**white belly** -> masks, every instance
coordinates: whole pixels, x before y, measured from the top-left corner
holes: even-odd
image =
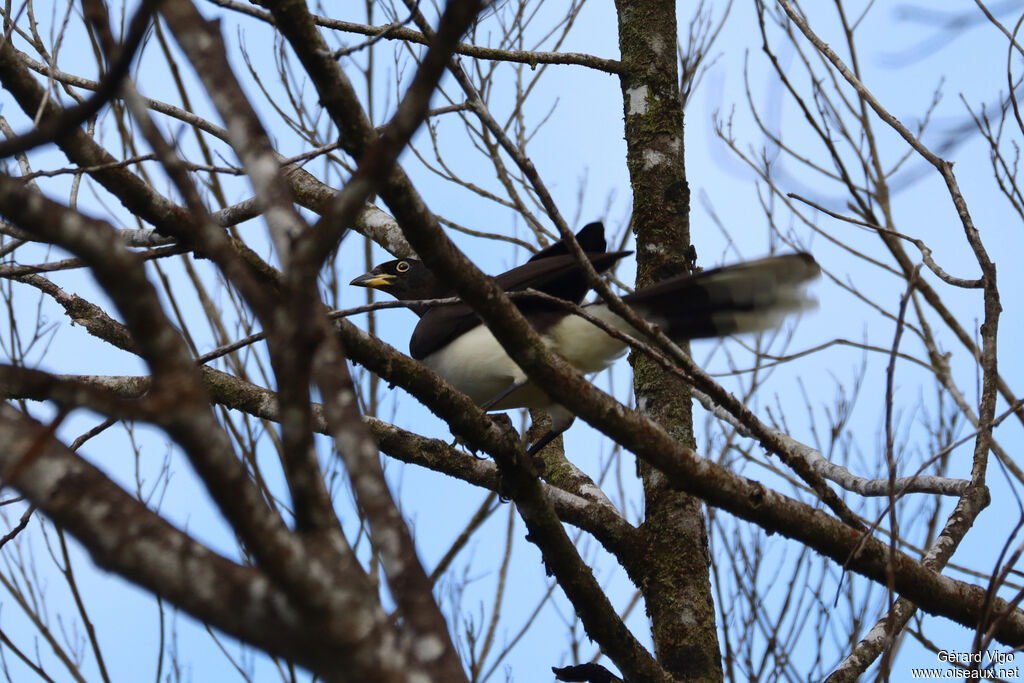
[[[423,362],[455,388],[468,396],[479,405],[493,399],[514,384],[526,380],[526,375],[507,354],[486,326],[480,325],[457,338],[443,349],[424,358]],[[588,374],[602,370],[624,351],[625,345],[578,316],[569,316],[544,334],[545,343],[581,372]],[[554,403],[547,395],[530,383],[506,397],[490,409],[499,410],[519,407],[549,409]]]
[[[545,340],[550,348],[554,349],[569,363],[584,374],[592,374],[604,370],[626,350],[626,345],[583,318],[575,315],[570,315],[549,330],[545,336]],[[603,305],[586,307],[587,312],[619,329],[625,330],[636,334],[625,321],[613,314]]]
[[[494,398],[514,383],[525,379],[525,375],[505,352],[486,326],[480,325],[457,338],[447,346],[423,359],[423,363],[443,378],[456,389],[472,398],[478,405]]]

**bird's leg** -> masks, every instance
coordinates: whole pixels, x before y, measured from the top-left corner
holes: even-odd
[[[480,408],[486,412],[520,388],[524,387],[528,382],[528,380],[524,379],[515,382],[495,396],[481,404],[480,403]]]
[[[487,412],[510,395],[527,384],[528,380],[524,379],[514,382],[495,396],[481,404],[480,407],[483,411]],[[507,421],[507,428],[512,429],[510,417],[503,414],[499,416],[503,418]],[[502,495],[502,501],[506,500]],[[495,414],[494,418],[500,417]]]
[[[528,447],[527,454],[531,456],[534,456],[541,450],[560,435],[565,430],[557,431],[550,429],[536,441]]]
[[[512,424],[511,419],[507,414],[501,413],[490,415],[490,418],[504,431],[509,431],[516,432]],[[476,449],[465,446],[477,460],[485,460],[489,458],[486,455],[482,456],[478,454]],[[459,436],[455,436],[451,444],[453,448],[457,446],[464,446],[466,445]]]
[[[534,456],[552,441],[568,429],[574,422],[575,416],[563,407],[555,404],[547,409],[551,417],[551,427],[532,444],[529,447],[527,451],[528,455]]]

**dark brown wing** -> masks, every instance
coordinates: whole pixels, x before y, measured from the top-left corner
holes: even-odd
[[[530,288],[577,304],[581,302],[589,288],[573,256],[565,254],[531,261],[495,277],[496,283],[505,291],[521,291]],[[481,323],[478,317],[468,306],[461,304],[433,308],[423,315],[410,340],[410,353],[414,359],[423,359]],[[524,299],[516,302],[517,308],[528,317],[539,316],[546,324],[555,319],[551,314],[561,309],[549,303]],[[616,261],[633,252],[622,251],[607,253],[593,253],[587,254],[598,273],[606,272]]]
[[[531,288],[558,298],[579,304],[590,289],[574,257],[568,253],[540,260],[533,260],[495,277],[497,284],[505,291],[519,291]],[[632,253],[630,250],[606,253],[588,253],[587,256],[598,273],[605,273],[619,260]]]
[[[584,253],[604,253],[607,249],[602,222],[594,222],[586,225],[574,236]],[[570,254],[568,248],[564,241],[560,240],[533,255],[528,261],[535,261],[556,256]]]

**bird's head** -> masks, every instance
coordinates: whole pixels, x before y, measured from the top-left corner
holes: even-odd
[[[436,279],[421,261],[414,259],[398,259],[380,264],[370,271],[352,280],[351,285],[377,289],[386,293],[401,301],[451,297],[451,290]]]

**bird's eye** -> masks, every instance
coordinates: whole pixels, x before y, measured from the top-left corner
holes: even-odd
[[[400,261],[396,266],[396,271],[399,273],[403,273],[409,270],[410,266],[408,262],[404,261]]]

